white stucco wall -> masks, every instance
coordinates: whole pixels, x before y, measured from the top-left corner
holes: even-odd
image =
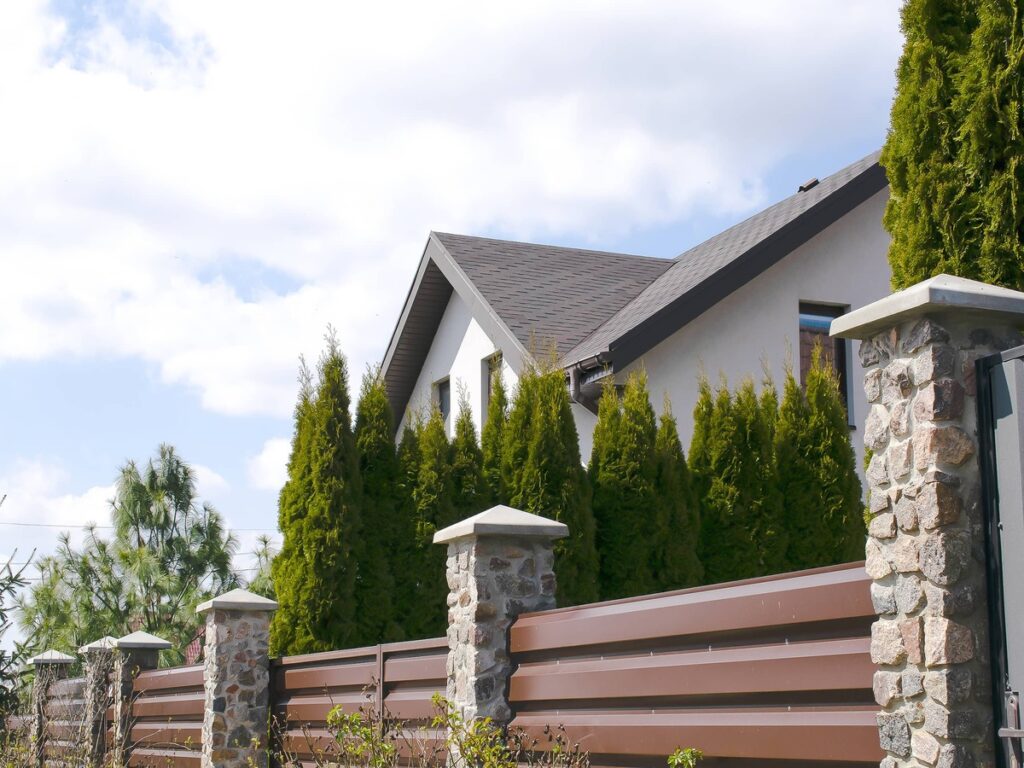
[[[660,412],[664,393],[669,395],[679,426],[684,449],[688,449],[692,435],[692,413],[698,394],[698,378],[703,367],[714,385],[724,372],[732,387],[748,376],[760,383],[764,359],[781,391],[787,354],[799,365],[798,309],[800,302],[848,305],[852,310],[890,294],[890,273],[886,255],[890,238],[880,223],[889,192],[883,190],[694,320],[617,375],[624,381],[627,373],[641,365],[647,369],[653,406]],[[862,467],[863,449],[862,431],[867,407],[862,385],[864,373],[855,347],[850,347],[848,374],[853,407],[851,422],[857,429],[851,436],[858,458],[858,470]],[[582,430],[587,424],[581,419],[577,424]]]
[[[451,436],[458,409],[460,387],[464,387],[469,399],[471,409],[479,432],[482,424],[482,412],[486,407],[484,403],[485,383],[482,362],[499,349],[472,316],[468,306],[457,294],[453,292],[416,383],[408,405],[408,412],[403,414],[398,433],[399,439],[409,413],[428,407],[432,401],[434,383],[446,377],[451,379],[451,413],[447,433]],[[519,380],[506,358],[503,362],[503,375],[506,388],[510,395]]]

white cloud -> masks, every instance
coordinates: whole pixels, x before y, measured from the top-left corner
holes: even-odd
[[[230,490],[230,486],[227,480],[215,471],[201,464],[190,464],[195,480],[197,493],[200,498],[206,501],[215,502],[218,494]]]
[[[279,491],[287,479],[287,463],[290,451],[290,440],[286,438],[273,438],[266,441],[258,454],[250,458],[247,465],[250,483],[255,488],[263,490]]]
[[[325,324],[334,323],[356,374],[382,354],[428,230],[495,231],[537,240],[568,235],[594,245],[624,232],[706,212],[743,212],[762,202],[762,176],[788,155],[818,151],[857,133],[865,120],[877,122],[881,139],[899,44],[897,5],[889,0],[826,3],[792,0],[734,4],[568,2],[370,4],[289,3],[287,7],[236,2],[149,2],[140,6],[167,38],[156,42],[138,36],[136,20],[115,18],[99,5],[91,28],[59,19],[43,1],[0,4],[0,95],[7,117],[0,126],[0,255],[4,300],[0,304],[0,361],[71,355],[132,356],[156,364],[164,381],[193,388],[207,408],[223,413],[288,415],[294,403],[296,356],[317,352]]]

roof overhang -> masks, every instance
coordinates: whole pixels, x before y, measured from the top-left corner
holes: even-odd
[[[454,293],[465,302],[477,323],[501,351],[506,362],[517,372],[533,362],[532,356],[490,306],[437,237],[432,232],[427,241],[415,276],[388,345],[382,365],[382,373],[397,427],[408,405],[445,311]]]
[[[620,371],[732,293],[762,273],[886,187],[887,179],[883,169],[878,162],[777,230],[731,262],[610,343],[608,349],[589,359],[575,364],[582,368],[608,366],[615,371]]]

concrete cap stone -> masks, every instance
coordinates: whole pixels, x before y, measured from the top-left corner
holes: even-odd
[[[92,650],[114,650],[117,646],[117,639],[109,635],[81,646],[78,650],[80,654],[84,654]]]
[[[170,648],[172,644],[170,642],[152,634],[142,631],[137,631],[116,640],[116,647],[120,649],[155,649],[160,650]]]
[[[76,659],[72,656],[63,653],[56,650],[50,649],[28,659],[27,663],[35,665],[52,664],[60,665],[73,663]]]
[[[499,536],[545,538],[551,539],[562,538],[569,535],[568,527],[563,523],[506,506],[499,505],[463,520],[435,533],[432,541],[436,544],[445,543],[462,538],[476,536]]]
[[[235,589],[199,604],[196,609],[197,613],[201,614],[216,610],[251,611],[275,611],[278,607],[278,602],[242,589]]]
[[[927,316],[952,315],[957,318],[980,320],[990,325],[1024,326],[1024,293],[964,278],[940,274],[834,319],[829,332],[833,336],[857,339],[870,338],[903,322]]]

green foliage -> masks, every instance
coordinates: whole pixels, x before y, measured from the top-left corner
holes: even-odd
[[[318,364],[315,392],[308,374],[303,375],[296,415],[296,430],[289,465],[289,478],[281,494],[278,514],[285,543],[272,568],[275,589],[280,606],[271,623],[271,644],[274,653],[295,654],[352,646],[362,639],[357,613],[357,578],[362,546],[359,506],[361,495],[359,468],[350,417],[347,366],[333,333],[328,332],[326,348]]]
[[[678,434],[678,427],[666,398],[655,441],[655,455],[657,466],[655,489],[658,516],[655,535],[654,574],[658,589],[667,590],[698,585],[703,581],[704,570],[699,558],[700,522],[699,501],[694,491],[693,484]]]
[[[660,518],[656,487],[658,466],[655,448],[657,429],[655,415],[649,399],[646,374],[642,372],[628,376],[621,403],[611,375],[607,379],[599,404],[590,469],[598,548],[601,555],[601,598],[608,599],[645,594],[659,586],[654,573],[659,545],[668,534],[668,520]]]
[[[67,533],[61,534],[56,553],[39,561],[40,580],[19,601],[21,625],[29,632],[33,651],[50,647],[72,653],[81,645],[106,635],[121,636],[137,629],[159,635],[172,643],[172,648],[164,654],[163,662],[180,663],[183,651],[199,629],[199,620],[194,611],[196,604],[240,584],[230,565],[237,543],[224,529],[222,519],[209,503],[198,503],[193,471],[169,444],[159,445],[157,456],[141,467],[129,460],[121,469],[111,504],[114,536],[111,540],[100,538],[95,527],[88,528],[82,548],[74,548]]]
[[[434,533],[456,521],[453,499],[454,494],[452,478],[451,449],[446,433],[444,421],[438,409],[434,407],[419,433],[420,464],[414,491],[416,532],[417,544],[422,553],[422,566],[416,604],[410,617],[411,634],[416,637],[438,636],[446,631],[446,601],[448,590],[445,573],[445,550],[432,542]]]
[[[383,378],[378,367],[364,374],[356,410],[355,437],[362,488],[363,551],[359,571],[359,616],[363,641],[369,643],[405,639],[401,620],[414,601],[415,582],[413,574],[401,567],[410,560],[410,550],[415,547],[413,517],[403,514],[399,492],[400,467],[394,439],[394,421]]]
[[[511,505],[532,513],[559,520],[568,526],[570,534],[555,545],[559,604],[570,605],[595,601],[598,595],[598,559],[595,541],[595,527],[586,473],[581,464],[578,439],[563,372],[554,365],[541,370],[527,369],[521,377],[506,426],[502,460],[502,474]]]
[[[24,662],[24,649],[22,643],[15,643],[13,650],[0,649],[0,742],[2,742],[8,716],[14,714],[17,706],[21,667]],[[16,550],[0,568],[0,642],[13,624],[8,615],[18,590],[26,586],[27,581],[24,576],[25,564],[16,568],[13,564]],[[0,497],[0,507],[4,499]]]
[[[669,768],[696,768],[698,763],[704,756],[701,750],[694,748],[677,748],[673,754],[668,757],[667,762]]]
[[[903,288],[941,271],[1019,289],[1024,287],[1024,199],[1021,194],[1024,177],[1024,151],[1022,97],[1024,78],[1024,37],[1020,7],[1004,0],[908,0],[901,11],[905,45],[897,70],[897,90],[892,109],[892,127],[881,158],[892,188],[884,223],[893,237],[889,254],[895,288]]]
[[[272,599],[276,599],[271,571],[273,559],[276,553],[272,546],[270,537],[262,534],[257,539],[257,546],[253,554],[256,561],[256,569],[255,574],[249,581],[245,588],[254,593]]]
[[[502,460],[505,428],[508,421],[508,402],[500,367],[493,375],[490,398],[488,403],[487,416],[481,435],[482,451],[482,470],[488,493],[490,504],[506,504],[508,500],[502,473]]]
[[[451,469],[454,515],[454,522],[478,513],[487,508],[490,495],[483,475],[483,458],[468,400],[463,394],[460,398],[451,450]]]
[[[862,520],[862,487],[856,471],[856,458],[851,442],[846,410],[841,398],[838,378],[830,365],[823,360],[820,352],[814,355],[812,367],[807,376],[806,393],[810,414],[811,449],[817,459],[813,468],[820,497],[816,504],[818,511],[824,518],[827,541],[831,543],[826,560],[814,565],[824,565],[860,559],[864,556],[865,531]]]

